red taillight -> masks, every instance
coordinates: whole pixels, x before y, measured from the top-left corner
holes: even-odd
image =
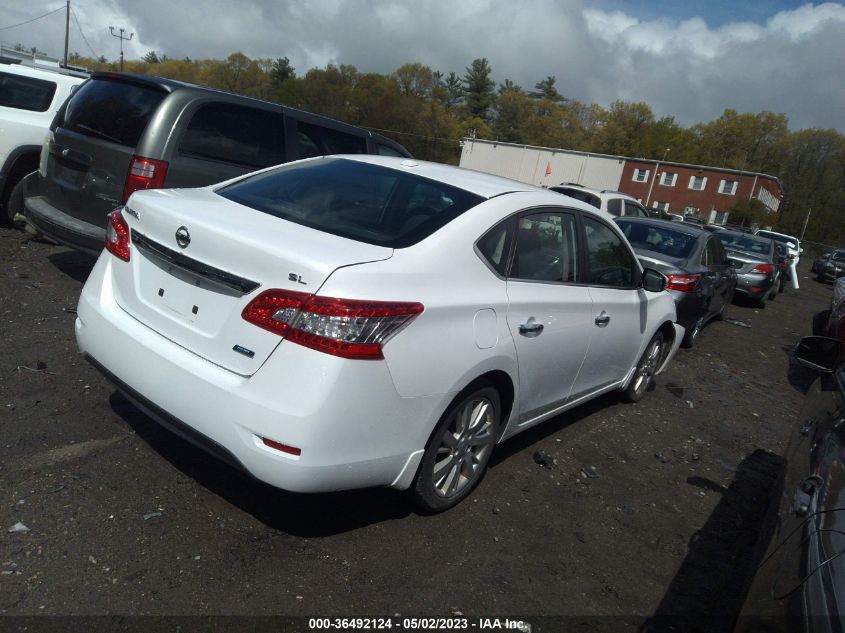
[[[392,302],[366,301],[316,296],[300,292],[281,290],[268,290],[263,292],[247,305],[242,314],[245,320],[284,337],[290,341],[309,348],[345,358],[374,360],[383,358],[382,347],[388,340],[424,310],[423,304],[413,302]]]
[[[127,201],[131,194],[138,190],[162,188],[165,182],[168,166],[167,161],[157,160],[135,155],[131,158],[123,192],[123,203]]]
[[[122,207],[114,210],[108,216],[105,246],[106,249],[120,259],[127,262],[130,260],[130,230],[128,225],[122,214]]]
[[[283,444],[267,438],[261,438],[264,445],[279,451],[285,453],[296,456],[301,456],[301,449]]]
[[[765,274],[769,274],[773,273],[773,266],[769,264],[759,264],[750,272],[754,273]]]
[[[668,277],[667,289],[685,292],[691,292],[696,289],[701,276],[700,274],[670,274]]]

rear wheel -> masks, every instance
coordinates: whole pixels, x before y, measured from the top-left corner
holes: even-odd
[[[657,371],[659,367],[659,362],[663,355],[663,333],[657,332],[646,347],[644,353],[639,361],[628,386],[623,393],[624,398],[630,402],[636,402],[642,399],[651,384],[654,375]]]
[[[431,436],[412,486],[414,501],[423,512],[432,513],[447,510],[466,498],[482,479],[498,436],[500,424],[500,396],[494,388],[482,383],[455,400],[442,417]]]
[[[24,199],[23,192],[23,180],[19,180],[12,189],[8,199],[4,207],[4,223],[9,226],[13,226],[19,228],[23,228],[25,222],[21,220],[15,220],[18,214],[23,215],[23,203]]]

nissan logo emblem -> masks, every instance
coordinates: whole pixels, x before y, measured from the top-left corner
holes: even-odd
[[[191,238],[188,229],[184,226],[180,226],[177,230],[175,234],[175,238],[178,246],[184,249],[190,244]]]

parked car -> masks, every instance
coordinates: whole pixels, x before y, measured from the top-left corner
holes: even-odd
[[[23,187],[19,185],[25,176],[38,168],[39,155],[53,117],[75,86],[83,82],[87,75],[73,71],[23,65],[9,58],[0,57],[0,161],[0,219],[6,224],[12,224],[23,208]]]
[[[828,252],[823,254],[819,257],[814,260],[811,269],[811,273],[818,274],[822,265],[830,259],[832,252]]]
[[[643,265],[659,271],[667,277],[667,289],[675,299],[678,323],[687,330],[681,345],[691,347],[704,326],[712,319],[723,317],[732,300],[737,281],[737,277],[718,238],[709,232],[691,225],[682,225],[669,221],[646,218],[618,218],[617,222]]]
[[[755,235],[771,239],[786,245],[789,251],[789,254],[793,256],[796,267],[799,261],[800,255],[803,251],[799,240],[793,236],[768,230],[756,230]]]
[[[642,269],[620,230],[589,205],[532,186],[450,166],[384,157],[347,155],[294,162],[206,188],[138,192],[109,216],[108,240],[81,293],[76,330],[80,351],[127,395],[160,422],[267,483],[299,493],[377,486],[410,489],[423,511],[441,511],[463,500],[480,480],[496,443],[600,394],[619,389],[629,401],[639,400],[679,346],[685,330],[675,323],[675,305],[660,272]]]
[[[721,230],[714,233],[721,241],[727,252],[728,257],[737,274],[737,282],[736,293],[756,301],[760,308],[765,307],[766,299],[773,299],[777,296],[780,273],[777,263],[777,251],[773,240],[746,233],[727,230]]]
[[[635,198],[621,192],[610,190],[600,190],[573,183],[561,183],[560,185],[549,187],[549,189],[587,203],[606,213],[611,217],[648,217],[646,210]]]
[[[817,281],[825,283],[831,283],[845,274],[845,250],[837,250],[829,255],[827,260],[821,263],[818,268],[817,277]]]
[[[810,387],[799,416],[794,419],[793,430],[785,454],[787,465],[778,505],[773,538],[753,580],[735,630],[739,633],[766,633],[807,631],[832,633],[842,631],[842,617],[845,612],[845,557],[841,556],[845,542],[845,421],[841,414],[845,406],[845,374],[841,362],[843,351],[841,342],[824,337],[808,337],[801,340],[795,352],[795,360],[822,375]]]
[[[845,344],[845,277],[838,279],[834,285],[830,307],[814,314],[812,324],[812,331],[814,335],[835,338]]]
[[[98,254],[105,239],[108,212],[126,201],[135,190],[169,187],[194,187],[212,184],[265,167],[307,157],[343,153],[367,153],[409,157],[405,148],[389,139],[357,127],[276,104],[161,78],[119,73],[95,73],[58,112],[42,152],[39,173],[25,180],[26,220],[45,235],[74,248]]]

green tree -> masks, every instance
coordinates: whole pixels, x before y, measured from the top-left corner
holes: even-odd
[[[558,92],[555,86],[556,80],[555,76],[547,76],[545,79],[540,81],[535,84],[535,90],[538,92],[532,92],[531,96],[538,99],[543,99],[555,103],[559,103],[565,100],[563,96]]]
[[[494,92],[495,84],[490,76],[492,71],[487,58],[478,58],[473,61],[470,67],[466,67],[466,73],[463,80],[467,108],[472,116],[482,118],[486,123],[489,119],[489,110],[494,101]]]
[[[155,51],[150,51],[142,58],[145,63],[151,64],[157,64],[161,62],[158,56]]]

